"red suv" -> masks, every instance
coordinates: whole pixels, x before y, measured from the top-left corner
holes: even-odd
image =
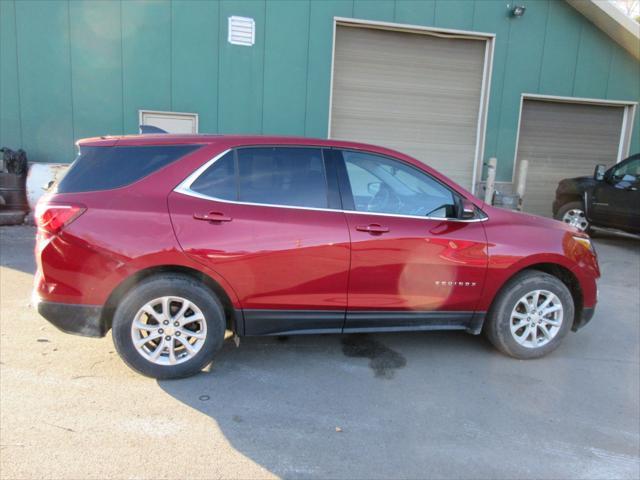
[[[598,261],[588,236],[558,221],[492,208],[441,174],[409,156],[385,148],[343,141],[258,136],[156,135],[92,138],[78,142],[80,154],[53,193],[38,204],[35,297],[41,315],[65,332],[101,337],[111,328],[115,346],[126,363],[140,373],[157,378],[185,377],[202,369],[221,346],[227,329],[239,336],[440,330],[463,330],[478,335],[482,330],[499,350],[517,358],[537,358],[555,349],[569,329],[577,330],[592,318],[597,298]]]

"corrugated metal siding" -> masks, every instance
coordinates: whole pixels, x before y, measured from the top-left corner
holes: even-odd
[[[137,132],[138,108],[199,112],[201,132],[281,133],[323,137],[327,135],[332,43],[332,17],[340,16],[497,33],[486,139],[485,157],[499,157],[498,180],[511,180],[521,92],[637,101],[640,97],[640,64],[565,2],[557,0],[528,1],[526,14],[520,18],[509,18],[504,0],[335,0],[317,1],[301,0],[147,1],[129,0],[121,2],[3,0],[0,4],[0,145],[25,148],[34,161],[65,161],[73,158],[73,139],[94,135]],[[252,47],[233,46],[226,41],[227,18],[232,15],[253,17],[256,22],[256,44]],[[631,150],[640,151],[640,119],[636,118]]]

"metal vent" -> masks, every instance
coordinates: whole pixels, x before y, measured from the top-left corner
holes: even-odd
[[[250,46],[254,45],[255,41],[255,22],[253,18],[234,16],[228,17],[228,42],[235,45]]]

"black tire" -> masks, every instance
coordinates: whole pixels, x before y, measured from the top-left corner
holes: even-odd
[[[556,349],[573,324],[575,308],[573,298],[567,286],[555,276],[536,270],[526,270],[513,277],[502,289],[494,301],[487,316],[484,329],[486,335],[492,344],[503,353],[519,359],[531,359],[541,357]],[[549,342],[542,346],[529,348],[519,344],[511,333],[511,314],[519,299],[535,290],[546,290],[556,295],[562,304],[563,310],[563,319],[557,334]]]
[[[584,213],[586,211],[584,205],[582,201],[573,201],[564,204],[559,208],[554,218],[560,221],[564,221],[563,219],[566,213],[572,210],[576,211],[580,211]],[[585,215],[584,219],[586,223],[586,226],[583,231],[586,233],[591,233],[591,226],[589,222]]]
[[[181,378],[196,374],[212,361],[214,354],[222,347],[226,324],[223,306],[212,291],[200,282],[188,276],[177,274],[160,274],[146,279],[134,287],[120,302],[114,314],[112,326],[112,336],[116,349],[123,360],[130,368],[146,376],[159,379]],[[139,353],[133,342],[131,328],[136,314],[146,303],[164,296],[178,296],[190,301],[200,309],[206,323],[206,334],[201,349],[190,359],[174,365],[160,365],[152,362]]]

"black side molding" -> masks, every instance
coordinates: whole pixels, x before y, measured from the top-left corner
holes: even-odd
[[[102,317],[102,307],[100,306],[73,304],[68,304],[40,301],[37,305],[38,313],[55,326],[64,332],[89,337],[104,337],[109,329],[107,323]]]
[[[242,318],[242,329],[238,328],[236,333],[249,336],[272,335],[287,335],[333,333],[380,332],[419,331],[436,330],[463,330],[472,334],[480,334],[485,316],[485,312],[410,311],[357,311],[331,310],[266,310],[248,309],[241,312],[236,310],[236,321]]]
[[[344,333],[367,332],[388,332],[442,330],[464,330],[469,333],[476,334],[480,333],[485,316],[484,312],[417,311],[351,311],[346,314]]]
[[[251,310],[244,309],[244,330],[246,336],[273,335],[285,335],[332,333],[341,333],[345,317],[345,310]]]

